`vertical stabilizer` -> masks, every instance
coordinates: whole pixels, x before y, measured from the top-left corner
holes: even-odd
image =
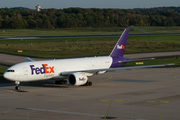
[[[123,57],[125,50],[127,40],[129,32],[129,29],[125,29],[123,33],[118,41],[115,46],[110,55],[112,57]]]

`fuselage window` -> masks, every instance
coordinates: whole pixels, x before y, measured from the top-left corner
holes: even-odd
[[[13,70],[7,70],[7,72],[16,72]]]

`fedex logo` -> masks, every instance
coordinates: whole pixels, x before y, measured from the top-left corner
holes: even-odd
[[[120,45],[117,45],[117,49],[125,49],[125,46],[124,45],[118,46]]]
[[[84,78],[79,78],[79,81],[83,81],[87,80],[83,77]]]
[[[42,67],[38,68],[40,67],[35,67],[34,65],[30,65],[31,71],[32,76],[34,74],[43,74],[54,73],[54,66],[50,67],[50,66],[47,65],[49,64],[42,64]]]

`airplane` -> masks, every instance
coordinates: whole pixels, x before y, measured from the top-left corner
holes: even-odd
[[[57,83],[67,83],[67,82],[71,85],[75,86],[79,86],[83,85],[90,86],[92,85],[92,82],[88,81],[88,77],[91,76],[105,73],[109,71],[128,69],[140,68],[157,67],[166,66],[170,64],[154,65],[143,66],[123,67],[119,67],[129,62],[132,62],[150,60],[154,59],[155,58],[137,59],[133,60],[129,60],[129,58],[125,58],[123,57],[129,32],[129,29],[125,29],[123,33],[112,51],[109,56],[89,57],[81,58],[61,59],[53,60],[35,61],[29,58],[24,59],[28,62],[24,62],[16,64],[7,69],[3,76],[5,78],[8,80],[12,81],[16,84],[15,88],[16,90],[20,90],[20,85],[19,87],[20,82],[27,82],[44,80],[55,79],[59,79],[61,80],[54,82]]]

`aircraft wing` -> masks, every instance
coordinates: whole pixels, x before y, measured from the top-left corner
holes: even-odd
[[[32,62],[36,60],[33,60],[28,57],[24,59],[28,62]]]
[[[161,67],[165,66],[174,65],[172,62],[171,64],[167,64],[155,65],[141,66],[126,67],[111,68],[103,69],[99,69],[89,70],[75,71],[62,72],[60,75],[68,75],[76,72],[80,72],[93,73],[101,71],[111,71],[118,70],[131,69],[142,68],[157,67]]]
[[[157,58],[145,58],[143,59],[132,59],[125,61],[117,61],[120,63],[124,63],[133,62],[137,62],[142,61],[153,60]]]

